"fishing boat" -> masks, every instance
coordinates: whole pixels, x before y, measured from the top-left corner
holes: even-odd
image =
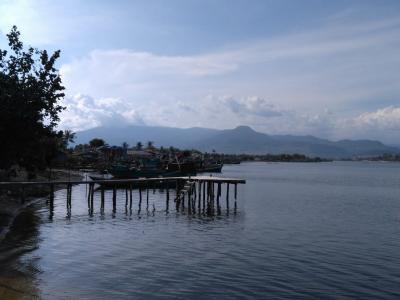
[[[223,163],[215,163],[213,164],[207,164],[200,167],[197,170],[198,173],[203,173],[207,172],[214,173],[221,173],[222,171]]]
[[[134,189],[143,188],[167,188],[167,187],[171,188],[175,188],[176,184],[176,180],[166,181],[164,180],[140,181],[128,183],[126,182],[114,182],[109,180],[115,179],[117,180],[122,178],[117,178],[113,177],[109,178],[105,178],[101,176],[89,176],[91,180],[96,181],[96,184],[106,189],[115,187],[122,188],[130,187]],[[124,179],[131,179],[152,178],[158,178],[162,179],[170,177],[177,177],[176,173],[170,172],[167,176],[149,177],[127,178]]]

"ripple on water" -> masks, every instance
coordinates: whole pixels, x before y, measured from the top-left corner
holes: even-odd
[[[57,191],[53,219],[49,220],[47,207],[44,202],[35,204],[20,216],[11,233],[0,246],[0,276],[14,276],[20,282],[25,278],[41,298],[126,299],[138,298],[177,299],[238,299],[270,298],[275,299],[294,298],[311,299],[398,298],[400,289],[400,221],[400,198],[398,165],[388,164],[335,163],[329,164],[270,164],[257,163],[224,167],[225,176],[248,178],[247,186],[239,187],[239,214],[209,218],[185,215],[172,211],[167,215],[164,210],[165,196],[163,192],[150,195],[149,202],[151,209],[154,202],[156,213],[146,212],[145,205],[138,216],[138,193],[134,192],[134,210],[125,214],[124,200],[117,203],[117,213],[112,213],[111,193],[106,193],[106,209],[104,215],[100,214],[99,193],[95,193],[95,210],[93,216],[88,216],[85,189],[74,187],[71,219],[66,218],[65,191]],[[121,192],[118,199],[123,199],[125,195]]]

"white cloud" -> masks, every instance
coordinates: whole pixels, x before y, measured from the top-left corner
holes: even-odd
[[[368,130],[371,129],[390,130],[394,130],[398,132],[400,139],[400,106],[390,106],[385,108],[376,110],[378,111],[364,113],[354,119],[354,122],[357,127],[364,128]]]
[[[78,131],[99,126],[106,126],[108,127],[121,126],[129,124],[136,124],[145,125],[144,121],[139,113],[128,104],[123,102],[121,99],[111,98],[105,98],[96,100],[89,96],[80,94],[73,95],[75,96],[65,98],[63,104],[67,109],[62,112],[60,127],[70,129],[74,131]]]
[[[351,138],[363,138],[380,140],[387,143],[400,145],[400,106],[389,106],[370,112],[365,112],[353,118],[344,119],[338,122],[338,132],[343,136]]]

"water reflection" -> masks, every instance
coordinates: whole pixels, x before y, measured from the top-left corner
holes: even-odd
[[[40,271],[39,257],[35,257],[30,260],[24,260],[24,255],[38,249],[40,241],[38,228],[40,224],[40,219],[35,212],[37,210],[33,207],[29,207],[18,215],[14,222],[10,232],[0,244],[0,299],[16,299],[37,297],[39,293],[36,283],[36,276]]]

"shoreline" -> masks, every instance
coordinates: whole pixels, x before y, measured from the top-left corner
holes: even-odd
[[[50,192],[47,186],[36,186],[27,191],[26,196],[25,202],[21,203],[20,195],[10,194],[11,191],[9,189],[5,194],[4,192],[0,194],[0,243],[2,242],[9,232],[16,218],[26,207],[47,196]],[[61,169],[52,170],[51,179],[54,180],[75,181],[79,181],[83,179],[82,173],[77,171],[72,171]],[[55,185],[55,191],[65,188]],[[49,180],[48,176],[45,180]],[[39,175],[38,177],[44,177]]]

